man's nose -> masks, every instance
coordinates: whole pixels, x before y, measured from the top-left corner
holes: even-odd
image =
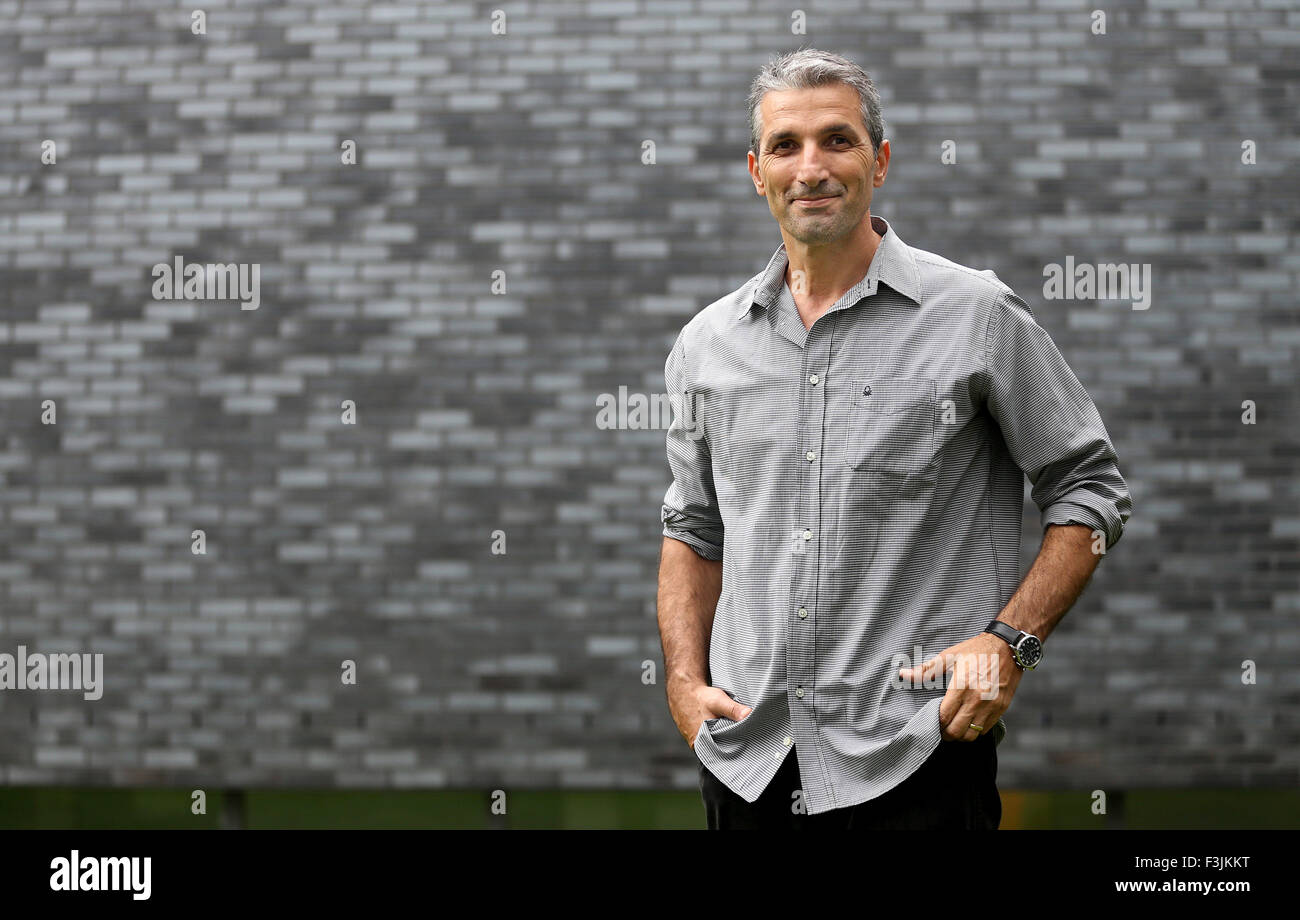
[[[823,194],[830,174],[816,153],[803,156],[796,174],[797,184],[806,189],[809,194]]]

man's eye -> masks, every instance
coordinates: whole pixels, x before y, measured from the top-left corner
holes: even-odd
[[[852,142],[846,136],[840,135],[835,135],[832,139],[833,141],[837,140],[849,144]],[[793,143],[787,140],[785,141],[781,141],[774,145],[773,150],[778,150],[788,144]]]

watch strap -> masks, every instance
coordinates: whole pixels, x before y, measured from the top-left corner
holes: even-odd
[[[995,619],[986,628],[985,632],[989,632],[1001,638],[1014,648],[1016,644],[1024,633],[1021,631],[1002,621]]]

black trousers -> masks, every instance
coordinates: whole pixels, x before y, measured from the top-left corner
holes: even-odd
[[[996,830],[1001,822],[1002,806],[996,783],[997,761],[995,737],[991,731],[972,742],[942,740],[927,761],[907,779],[879,797],[860,804],[813,815],[806,814],[806,806],[796,812],[794,791],[801,789],[797,755],[793,747],[766,789],[752,805],[729,789],[701,763],[700,784],[709,829],[874,830]]]

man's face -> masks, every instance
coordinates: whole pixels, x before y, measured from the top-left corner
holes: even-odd
[[[883,140],[879,153],[873,154],[870,137],[862,120],[858,93],[845,84],[835,84],[811,89],[768,92],[760,104],[762,132],[757,159],[752,151],[748,157],[749,169],[757,190],[768,199],[770,210],[787,234],[801,242],[815,244],[831,242],[852,233],[862,222],[869,209],[874,188],[882,185],[888,168],[889,142]],[[808,198],[823,198],[819,201],[799,200]]]

